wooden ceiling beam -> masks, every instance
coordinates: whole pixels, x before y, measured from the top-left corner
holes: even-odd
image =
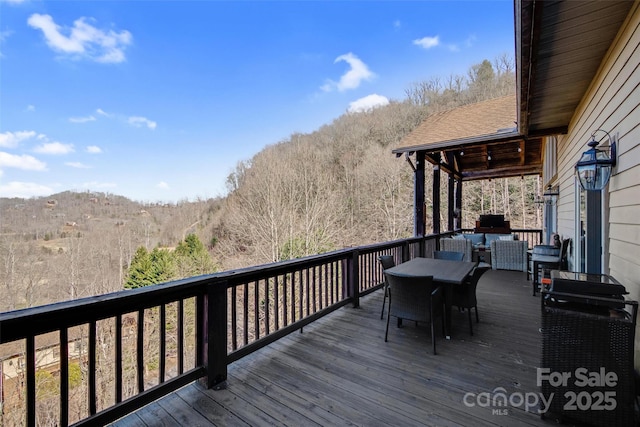
[[[450,164],[441,162],[440,159],[440,153],[435,154],[433,153],[426,153],[425,156],[426,160],[434,165],[438,165],[443,171],[454,176],[455,178],[459,179],[463,179],[463,174],[458,170]],[[447,153],[444,154],[447,155]]]
[[[496,178],[502,178],[527,175],[542,174],[542,165],[528,165],[530,166],[516,167],[511,167],[496,169],[492,169],[480,171],[466,172],[463,173],[463,180],[466,181]]]

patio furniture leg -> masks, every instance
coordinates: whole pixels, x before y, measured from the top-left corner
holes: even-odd
[[[386,325],[385,336],[385,342],[389,341],[388,340],[388,334],[390,319],[391,299],[391,295],[389,295],[389,301],[388,308]],[[401,320],[399,319],[398,319],[399,321]]]
[[[431,319],[430,325],[432,342],[432,346],[433,354],[436,355],[435,328],[433,317]],[[433,300],[430,302],[431,306],[431,315],[432,317],[434,313],[433,302]]]
[[[533,296],[536,296],[536,292],[539,285],[538,286],[539,281],[538,283],[539,277],[538,279],[539,264],[537,261],[533,261],[533,272],[532,270],[533,279],[532,283],[533,289]]]

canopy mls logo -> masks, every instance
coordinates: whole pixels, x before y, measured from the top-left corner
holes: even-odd
[[[506,389],[502,387],[497,387],[491,392],[474,393],[470,392],[464,393],[463,402],[467,407],[479,406],[477,407],[492,408],[492,415],[508,415],[508,407],[515,408],[524,407],[525,411],[533,413],[535,409],[539,413],[546,413],[553,398],[553,392],[547,400],[541,393],[533,392],[515,392],[508,394]]]
[[[578,410],[583,411],[587,410],[598,411],[606,410],[610,411],[617,408],[616,391],[608,389],[617,386],[618,380],[617,374],[602,367],[597,371],[590,371],[586,368],[577,368],[574,372],[569,371],[565,372],[552,371],[548,368],[537,368],[536,384],[539,388],[545,384],[553,388],[568,387],[584,389],[580,391],[568,390],[562,394],[563,410],[567,411]],[[516,392],[508,393],[504,387],[497,387],[491,392],[482,392],[478,393],[468,392],[463,396],[463,402],[465,406],[491,408],[493,415],[509,415],[509,408],[523,408],[528,412],[547,413],[556,394],[552,392],[547,395],[539,392]]]

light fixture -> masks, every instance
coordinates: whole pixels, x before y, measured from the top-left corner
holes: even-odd
[[[492,160],[491,152],[489,150],[487,153],[487,160],[490,161]]]
[[[543,194],[543,196],[547,197],[551,197],[558,196],[559,194],[559,188],[556,186],[554,187],[550,185],[548,185]]]
[[[552,206],[557,203],[557,198],[559,195],[559,187],[555,186],[548,185],[543,193],[542,197],[537,197],[534,201],[534,203],[539,204],[551,205]]]
[[[589,191],[598,191],[603,189],[607,184],[610,177],[612,168],[616,165],[616,141],[611,137],[609,133],[599,128],[591,134],[591,139],[587,144],[590,148],[584,152],[574,168],[583,189]],[[597,141],[595,137],[598,132],[605,133],[608,141],[609,152],[596,148],[604,137]]]
[[[461,150],[460,152],[460,156],[464,156],[464,150]]]

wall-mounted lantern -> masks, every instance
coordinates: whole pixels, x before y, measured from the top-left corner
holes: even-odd
[[[575,171],[584,190],[591,191],[597,191],[601,190],[606,186],[611,175],[612,168],[616,165],[616,141],[611,137],[609,133],[601,129],[592,132],[591,139],[587,144],[590,148],[582,154],[582,156],[575,166]],[[605,133],[608,140],[608,146],[604,146],[605,150],[596,148],[605,137],[596,142],[595,136],[599,132]]]

